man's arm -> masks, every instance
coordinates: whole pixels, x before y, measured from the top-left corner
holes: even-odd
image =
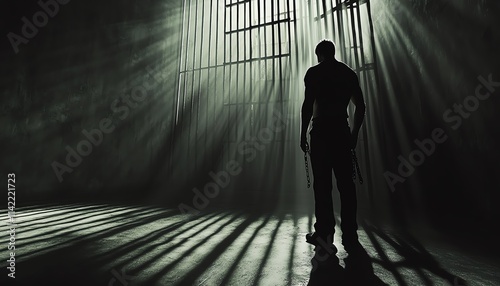
[[[354,92],[351,99],[355,106],[354,120],[354,124],[351,132],[352,136],[352,149],[356,148],[358,137],[359,131],[363,122],[365,115],[366,107],[362,91],[360,87],[358,79],[356,75],[354,90]]]
[[[307,136],[307,132],[311,118],[313,114],[314,94],[313,96],[312,91],[310,87],[308,88],[306,83],[305,94],[305,98],[302,106],[301,113],[302,118],[301,133],[301,148],[305,153],[308,149]]]

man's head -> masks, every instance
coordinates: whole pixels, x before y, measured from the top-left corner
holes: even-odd
[[[328,40],[322,40],[316,47],[315,52],[316,56],[317,54],[318,62],[322,62],[326,59],[334,59],[335,57],[335,45],[332,41]]]

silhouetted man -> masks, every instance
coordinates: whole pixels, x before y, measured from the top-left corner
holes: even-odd
[[[359,131],[365,115],[365,105],[362,93],[356,73],[345,64],[335,59],[335,46],[333,42],[325,40],[317,45],[315,51],[319,64],[309,68],[305,76],[305,98],[302,108],[301,147],[304,152],[310,151],[311,161],[314,179],[313,183],[315,203],[315,213],[316,221],[314,225],[315,232],[306,235],[306,241],[317,246],[321,244],[321,240],[329,244],[333,243],[333,236],[335,229],[335,221],[332,198],[332,168],[335,175],[341,201],[341,224],[343,245],[347,247],[358,243],[356,214],[357,210],[357,203],[355,185],[352,178],[353,167],[351,150],[356,147]],[[347,108],[351,99],[355,105],[354,124],[351,132],[348,122]],[[310,149],[307,140],[307,130],[312,116],[313,124],[310,133],[311,140]]]

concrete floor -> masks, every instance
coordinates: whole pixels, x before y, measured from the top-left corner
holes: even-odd
[[[180,214],[178,210],[144,206],[97,204],[70,204],[66,205],[41,205],[17,209],[16,250],[16,279],[7,278],[5,267],[8,254],[6,247],[2,248],[2,285],[239,285],[473,285],[500,285],[500,261],[496,253],[474,247],[473,242],[463,245],[461,240],[422,228],[411,233],[403,233],[363,221],[359,235],[362,248],[347,254],[336,233],[335,242],[339,253],[330,255],[322,250],[315,252],[312,245],[305,243],[304,235],[312,229],[313,217],[309,214],[300,215],[295,213],[255,214],[232,211],[214,211],[194,216]],[[4,222],[1,233],[7,233],[9,228]],[[6,246],[8,237],[3,235],[1,242]],[[2,220],[6,222],[7,216],[3,215]]]

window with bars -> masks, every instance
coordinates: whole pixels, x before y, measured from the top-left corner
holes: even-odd
[[[246,0],[244,1],[228,1],[225,5],[225,26],[224,28],[226,51],[225,63],[228,64],[290,56],[291,44],[291,22],[294,18],[293,9],[291,1],[283,0],[272,1],[252,0]]]
[[[291,23],[295,18],[294,1],[288,0],[246,0],[242,1],[228,0],[224,1],[208,0],[185,0],[184,4],[182,37],[181,44],[182,52],[180,66],[181,73],[227,65],[290,56],[291,50],[291,43],[293,39]]]
[[[257,132],[269,124],[269,116],[287,100],[290,77],[290,59],[292,43],[294,39],[292,22],[295,18],[294,0],[228,0],[224,1],[210,0],[185,0],[183,7],[183,22],[181,40],[181,56],[179,70],[179,84],[176,102],[176,124],[186,138],[190,156],[195,156],[200,148],[205,151],[217,137],[209,132],[214,125],[221,133],[218,138],[225,138],[226,143],[236,142],[254,137]]]

